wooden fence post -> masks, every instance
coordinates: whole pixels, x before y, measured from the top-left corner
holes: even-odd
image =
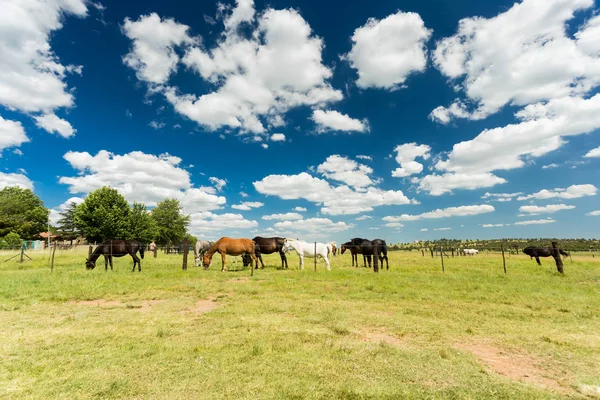
[[[424,251],[425,250],[421,249],[422,255],[424,258]]]
[[[88,260],[91,256],[93,251],[93,247],[91,244],[88,249]]]
[[[183,263],[182,268],[185,272],[187,269],[187,265],[189,249],[189,244],[188,239],[185,239],[183,242]]]
[[[317,270],[317,242],[314,242],[314,267],[315,273]]]
[[[556,242],[552,242],[552,255],[555,260],[558,272],[562,274],[564,274],[563,264],[560,253],[559,254],[558,243]]]
[[[433,259],[434,257],[434,252],[433,248],[430,248],[431,256]]]
[[[507,273],[506,264],[505,255],[504,250],[503,243],[501,243],[501,247],[503,262],[504,271],[505,275]]]
[[[440,247],[440,253],[442,265],[442,271],[445,272],[444,263],[443,253],[443,249],[444,248]]]
[[[54,245],[52,250],[51,261],[51,272],[53,272],[54,264],[55,253],[57,245],[57,243],[55,240]]]

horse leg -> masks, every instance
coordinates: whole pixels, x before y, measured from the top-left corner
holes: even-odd
[[[299,256],[300,260],[300,270],[303,270],[304,268],[304,256],[302,255]]]
[[[377,273],[378,273],[379,269],[378,263],[380,255],[377,250],[376,250],[373,255],[373,264],[374,272]]]
[[[104,256],[105,266],[105,270],[107,273],[108,269],[108,256],[106,255]]]
[[[109,256],[109,260],[108,258],[110,264],[111,270],[112,272],[113,270],[113,260],[112,256]]]
[[[282,269],[286,269],[288,268],[287,261],[285,254],[281,251],[279,252],[282,264]]]
[[[540,266],[541,266],[541,263],[539,257],[535,257],[536,259],[537,264]]]
[[[363,254],[363,260],[365,269],[367,267],[367,263],[366,261],[368,258],[369,266],[369,270],[371,267],[371,256],[367,256]]]
[[[326,254],[324,257],[325,262],[327,266],[327,270],[329,271],[331,270],[330,265],[329,259],[328,258]]]
[[[221,254],[222,260],[222,272],[227,271],[226,264],[226,254],[224,253]]]
[[[258,251],[256,251],[255,254],[257,258],[258,261],[260,261],[260,265],[261,263],[263,269],[265,268],[261,253]],[[256,266],[257,270],[258,269],[260,268],[258,264]]]

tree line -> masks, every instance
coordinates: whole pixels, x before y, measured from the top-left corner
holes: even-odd
[[[596,251],[600,250],[600,240],[596,239],[574,238],[567,239],[545,238],[507,238],[505,239],[473,239],[469,240],[449,239],[442,239],[430,241],[421,241],[406,243],[401,243],[390,246],[390,250],[417,250],[433,248],[439,249],[441,247],[448,249],[455,249],[472,248],[480,250],[500,250],[502,246],[506,251],[520,251],[528,246],[545,247],[550,246],[553,241],[557,241],[562,249],[570,251]]]
[[[90,243],[99,242],[109,239],[138,240],[143,243],[155,242],[160,245],[178,243],[187,238],[192,242],[196,239],[187,232],[191,216],[183,214],[180,202],[176,199],[165,199],[150,210],[142,203],[129,204],[117,190],[107,187],[103,187],[88,194],[82,203],[71,203],[60,213],[60,218],[55,226],[50,226],[50,231],[64,240],[73,240],[83,237]],[[40,232],[47,232],[49,211],[38,196],[29,189],[14,187],[8,187],[0,190],[0,248],[11,248],[20,247],[21,240],[40,240]]]

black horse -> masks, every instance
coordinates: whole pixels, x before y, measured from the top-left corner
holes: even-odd
[[[351,242],[347,242],[341,245],[341,254],[344,254],[346,250],[349,250],[351,254],[352,260],[352,265],[354,268],[355,264],[355,259],[356,261],[356,267],[358,267],[358,254],[362,254],[362,252],[360,246],[356,245]],[[366,256],[363,255],[364,266],[366,269]]]
[[[272,254],[278,252],[281,258],[282,264],[282,269],[287,269],[288,265],[286,256],[282,249],[285,242],[285,238],[277,237],[266,238],[262,237],[256,237],[252,239],[255,244],[255,255],[260,262],[263,268],[265,267],[262,258],[261,254]]]
[[[541,261],[540,263],[539,257],[552,257],[552,248],[548,247],[535,247],[531,246],[523,249],[523,253],[528,255],[532,258],[536,259],[537,264],[541,266]],[[561,249],[558,249],[559,253],[566,257],[570,255]]]
[[[110,262],[111,271],[113,268],[112,257],[121,257],[130,254],[134,262],[132,272],[134,272],[136,264],[138,265],[138,271],[141,271],[141,265],[140,258],[135,254],[139,251],[141,258],[144,259],[144,246],[135,240],[105,240],[102,244],[98,245],[90,257],[86,261],[86,269],[94,269],[96,261],[101,255],[104,255],[105,261],[105,270],[108,270],[108,262]]]
[[[373,264],[374,272],[378,272],[379,268],[378,261],[381,262],[383,268],[383,262],[385,259],[387,268],[389,271],[389,264],[387,254],[387,245],[385,241],[381,239],[376,239],[372,241],[362,238],[353,238],[350,242],[354,245],[359,246],[364,258],[368,259],[369,268],[371,268],[371,258],[373,255]]]

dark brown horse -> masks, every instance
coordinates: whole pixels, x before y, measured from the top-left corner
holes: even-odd
[[[135,240],[105,240],[102,244],[98,245],[90,257],[86,261],[86,269],[95,269],[96,260],[102,255],[104,255],[105,261],[105,270],[108,270],[108,262],[110,262],[111,271],[113,268],[112,257],[121,257],[130,254],[134,262],[132,272],[134,272],[136,264],[138,265],[138,271],[141,272],[141,265],[140,258],[135,254],[139,251],[141,258],[144,259],[144,246]]]
[[[552,256],[552,248],[548,247],[528,247],[523,249],[523,253],[528,255],[532,258],[536,259],[537,264],[541,266],[541,261],[540,263],[539,257],[548,257]],[[563,250],[559,248],[559,253],[566,257],[570,255]]]
[[[385,259],[387,268],[389,271],[389,264],[387,254],[387,245],[385,241],[381,239],[376,239],[372,241],[367,239],[359,238],[353,238],[350,242],[354,245],[359,247],[363,255],[363,257],[367,259],[369,264],[369,269],[371,266],[371,255],[373,258],[373,268],[376,274],[379,270],[378,260],[380,262],[383,268],[383,262]]]
[[[280,256],[282,264],[282,269],[287,269],[288,265],[286,256],[282,249],[285,242],[285,238],[277,237],[263,238],[265,237],[256,237],[252,239],[255,244],[255,255],[262,265],[262,268],[264,268],[264,263],[261,254],[272,254],[278,252]]]
[[[222,271],[226,271],[226,255],[240,256],[241,255],[248,254],[252,257],[257,269],[259,268],[257,259],[255,253],[255,244],[252,240],[244,238],[238,239],[226,237],[223,237],[211,246],[211,248],[203,255],[203,265],[206,270],[210,266],[212,258],[215,253],[219,253],[222,258]],[[251,272],[253,275],[253,265],[251,262]]]
[[[358,254],[362,254],[362,250],[361,250],[360,246],[356,245],[351,242],[347,242],[341,245],[341,254],[344,254],[346,250],[349,250],[351,254],[352,260],[352,265],[354,268],[355,264],[355,259],[356,261],[356,267],[358,267]],[[365,267],[366,269],[366,256],[363,255],[364,268]]]

